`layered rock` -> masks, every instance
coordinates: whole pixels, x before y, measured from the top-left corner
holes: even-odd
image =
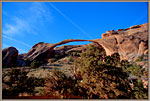
[[[116,31],[112,30],[113,31],[107,31],[106,33],[102,34],[102,39],[97,41],[99,42],[98,43],[103,46],[105,50],[107,55],[110,55],[116,52],[120,53],[121,59],[126,59],[130,61],[139,56],[141,56],[148,53],[148,23],[145,24],[132,26],[132,27],[125,29],[120,29]]]
[[[40,42],[36,44],[35,44],[24,57],[24,59],[26,59],[30,61],[37,60],[47,60],[45,59],[49,58],[50,54],[50,50],[53,45],[53,44],[41,42]]]
[[[2,66],[5,67],[11,67],[16,66],[16,63],[18,54],[18,50],[16,48],[12,47],[9,47],[2,50]]]

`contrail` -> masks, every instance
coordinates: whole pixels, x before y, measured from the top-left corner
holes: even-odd
[[[148,13],[148,12],[147,10],[144,14],[144,16],[143,14],[140,18],[133,22],[134,23],[130,26],[128,27],[130,27],[134,25],[145,17]]]
[[[2,35],[2,37],[12,40],[25,46],[30,48],[33,47],[23,42],[10,37],[5,35]]]
[[[83,30],[80,26],[75,23],[68,17],[63,13],[55,6],[51,3],[49,3],[51,7],[52,7],[60,14],[67,20],[72,24],[84,34],[89,38],[92,38],[89,34],[85,33],[87,32]]]

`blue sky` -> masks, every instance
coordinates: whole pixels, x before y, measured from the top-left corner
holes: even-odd
[[[148,23],[148,4],[145,2],[3,2],[2,5],[2,49],[12,46],[17,48],[19,51],[19,53],[27,53],[31,48],[35,44],[39,42],[54,43],[60,42],[65,39],[97,39],[101,38],[101,34],[109,30],[115,30],[120,29],[127,28],[134,25]],[[86,44],[89,42],[72,42],[65,45]]]

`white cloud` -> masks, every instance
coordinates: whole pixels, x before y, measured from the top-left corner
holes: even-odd
[[[36,35],[37,35],[39,28],[36,26],[43,24],[44,26],[44,22],[45,20],[48,24],[49,23],[53,22],[53,18],[51,14],[50,10],[46,5],[45,3],[38,3],[34,2],[32,3],[27,3],[30,4],[25,6],[27,7],[22,9],[22,8],[17,10],[17,15],[10,15],[7,11],[3,9],[2,15],[8,18],[7,22],[3,22],[7,20],[5,20],[3,21],[2,36],[4,39],[8,39],[15,43],[17,43],[26,47],[30,48],[33,47],[25,42],[18,40],[15,39],[16,36],[23,36],[31,34]],[[25,53],[27,52],[23,49],[20,48],[22,47],[14,46],[18,49],[19,53]],[[7,43],[2,43],[3,47],[6,48],[11,46],[12,45],[5,44]]]
[[[40,18],[40,20],[48,20],[50,21],[51,20],[52,22],[53,18],[49,8],[46,6],[46,4],[39,2],[34,2],[36,3],[32,3],[32,5],[30,9],[34,15],[35,16],[38,18]],[[43,19],[43,18],[44,18],[45,19]]]
[[[21,33],[24,27],[25,28],[26,27],[25,22],[17,17],[15,18],[14,19],[14,24],[10,24],[6,23],[5,26],[6,27],[2,30],[3,34],[11,36],[13,36],[17,34],[21,34]]]
[[[27,32],[28,33],[32,34],[37,35],[38,31],[37,24],[42,25],[43,21],[46,21],[44,20],[51,22],[53,19],[49,8],[43,3],[39,3],[33,2],[33,3],[23,10],[21,10],[17,17],[16,15],[14,16],[10,16],[11,21],[9,22],[2,22],[4,23],[4,27],[3,28],[2,33],[9,36],[22,35]],[[5,10],[4,14],[6,17],[6,13],[7,13],[7,17],[9,17],[8,14]],[[20,13],[23,16],[19,16]]]

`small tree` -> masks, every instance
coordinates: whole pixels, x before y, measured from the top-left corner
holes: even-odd
[[[128,74],[126,72],[125,73],[121,67],[120,69],[120,57],[118,53],[116,53],[110,56],[106,56],[105,51],[101,51],[98,47],[89,46],[86,51],[81,54],[81,58],[78,58],[78,59],[75,64],[77,69],[76,75],[78,79],[78,76],[81,80],[81,83],[80,81],[79,86],[85,89],[86,89],[86,94],[89,95],[85,97],[90,98],[101,98],[105,99],[112,98],[120,98],[118,99],[125,98],[131,98],[131,92],[132,90],[129,84],[128,78]]]

